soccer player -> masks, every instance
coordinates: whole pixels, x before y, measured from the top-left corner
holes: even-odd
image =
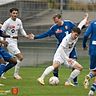
[[[77,61],[69,57],[69,56],[75,45],[78,39],[78,37],[81,32],[81,30],[77,27],[75,27],[71,30],[73,31],[69,34],[65,36],[67,37],[64,37],[61,43],[56,51],[56,52],[53,59],[53,64],[51,66],[47,67],[43,73],[40,77],[40,78],[37,79],[40,84],[44,85],[45,84],[44,81],[45,77],[51,72],[55,69],[59,67],[63,62],[64,64],[65,65],[69,68],[74,68],[74,69],[71,73],[67,81],[66,83],[65,81],[65,85],[70,86],[68,85],[74,86],[71,82],[74,78],[80,74],[80,72],[83,68]]]
[[[0,42],[0,76],[4,73],[6,72],[17,64],[17,61],[15,57],[14,57],[9,53],[8,53],[2,45],[7,46],[8,42],[4,41],[6,40],[1,39]],[[6,38],[14,38],[9,36],[10,35],[5,35],[1,29],[0,32],[0,36]],[[0,84],[0,86],[3,86],[3,84]],[[7,65],[6,63],[7,61]]]
[[[8,35],[12,36],[17,37],[17,38],[6,38],[6,40],[8,43],[8,44],[7,48],[10,53],[16,56],[17,60],[17,65],[15,66],[14,77],[14,78],[18,80],[23,78],[19,75],[20,64],[23,59],[23,55],[19,49],[17,44],[18,34],[18,32],[22,32],[20,33],[25,37],[30,39],[30,36],[26,34],[25,30],[23,28],[22,21],[18,18],[17,18],[19,11],[17,8],[11,8],[10,11],[10,18],[7,19],[3,24],[1,28],[1,30],[2,30]]]
[[[96,45],[96,20],[93,20],[88,27],[84,34],[83,45],[84,50],[87,49],[86,42],[87,44],[88,37],[90,37],[89,50],[90,64],[90,70],[89,74],[85,76],[84,86],[87,90],[89,84],[89,80],[94,77],[96,76],[96,49],[95,51]],[[96,79],[95,77],[94,83],[93,83],[89,92],[89,96],[94,96],[94,92],[96,91]]]
[[[41,34],[35,35],[33,35],[33,39],[40,39],[45,38],[49,36],[55,35],[55,36],[57,40],[57,48],[59,46],[63,38],[70,33],[71,33],[72,28],[77,25],[74,24],[74,23],[68,20],[62,20],[61,15],[59,14],[57,14],[53,16],[53,20],[55,24],[51,27],[48,31]],[[81,29],[82,29],[83,25],[85,25],[88,18],[88,14],[87,13],[83,20],[79,23],[78,27]],[[74,47],[71,53],[70,53],[69,57],[74,59],[75,61],[77,58],[76,48]],[[58,68],[53,71],[54,76],[58,77]],[[73,79],[75,85],[78,84],[77,80],[77,76],[75,79],[74,77],[74,81]]]

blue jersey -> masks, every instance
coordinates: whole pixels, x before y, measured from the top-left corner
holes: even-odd
[[[41,34],[35,36],[35,39],[39,39],[44,38],[50,36],[55,35],[56,39],[57,37],[58,45],[59,45],[64,37],[72,31],[72,29],[75,25],[75,24],[68,20],[64,20],[62,25],[60,26],[59,26],[56,24],[53,25],[48,31]]]
[[[96,20],[93,20],[90,24],[85,33],[84,34],[83,44],[83,48],[87,47],[86,46],[86,43],[88,39],[89,35],[90,37],[89,50],[89,55],[96,55],[96,49],[95,51],[96,47]]]

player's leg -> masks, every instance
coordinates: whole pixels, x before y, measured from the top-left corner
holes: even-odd
[[[57,77],[58,77],[58,75],[59,69],[57,68],[53,70],[53,75]]]
[[[96,90],[96,76],[93,84],[92,83],[90,90],[88,94],[88,96],[94,96],[94,94]]]
[[[88,75],[85,76],[84,84],[84,88],[87,89],[89,84],[89,80],[94,77],[96,76],[96,70],[95,72],[96,66],[96,56],[95,55],[93,56],[94,55],[90,56],[90,70],[91,70]]]
[[[47,67],[43,73],[40,77],[40,78],[37,79],[40,84],[44,85],[45,84],[44,81],[45,77],[56,68],[58,68],[60,64],[58,61],[54,61],[52,66]]]
[[[76,86],[71,83],[72,80],[80,74],[80,72],[83,68],[78,62],[74,61],[73,64],[69,64],[69,67],[74,68],[74,71],[72,71],[68,79],[65,83],[65,85],[71,85],[72,84],[72,86]]]
[[[4,65],[4,66],[1,66],[2,68],[0,68],[1,69],[3,68],[2,74],[0,73],[0,77],[4,72],[8,71],[10,68],[14,67],[16,65],[17,61],[16,58],[14,58],[11,54],[8,53],[4,48],[0,48],[0,52],[1,53],[0,56],[3,56],[0,58],[0,62],[3,63],[2,65]],[[5,61],[10,62],[6,65]],[[4,60],[5,60],[5,61]],[[4,63],[5,63],[5,64]],[[4,67],[4,68],[3,67]]]
[[[15,54],[15,55],[17,59],[17,63],[15,67],[14,74],[14,78],[18,80],[23,78],[19,75],[20,65],[21,61],[23,60],[23,56],[22,53],[17,53],[19,54]]]
[[[17,59],[17,63],[15,67],[14,74],[14,78],[18,80],[23,78],[19,75],[20,65],[21,61],[23,60],[23,56],[19,49],[18,48],[17,44],[12,44],[14,43],[10,44],[9,44],[7,48],[10,53],[14,55]]]
[[[77,60],[77,57],[76,46],[72,51],[69,56],[69,58],[71,58],[75,60]],[[76,76],[73,80],[74,85],[78,85],[78,81]],[[71,70],[74,71],[74,68]]]

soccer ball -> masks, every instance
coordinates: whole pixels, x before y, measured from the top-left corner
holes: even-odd
[[[52,76],[49,80],[49,84],[51,85],[55,85],[59,84],[59,78],[55,76]]]

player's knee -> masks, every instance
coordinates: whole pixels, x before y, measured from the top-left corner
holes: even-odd
[[[9,61],[12,63],[16,65],[17,63],[17,59],[15,58],[13,58]]]
[[[19,58],[17,58],[21,61],[25,58],[22,56]]]
[[[79,69],[81,72],[83,70],[83,66],[80,66]]]

